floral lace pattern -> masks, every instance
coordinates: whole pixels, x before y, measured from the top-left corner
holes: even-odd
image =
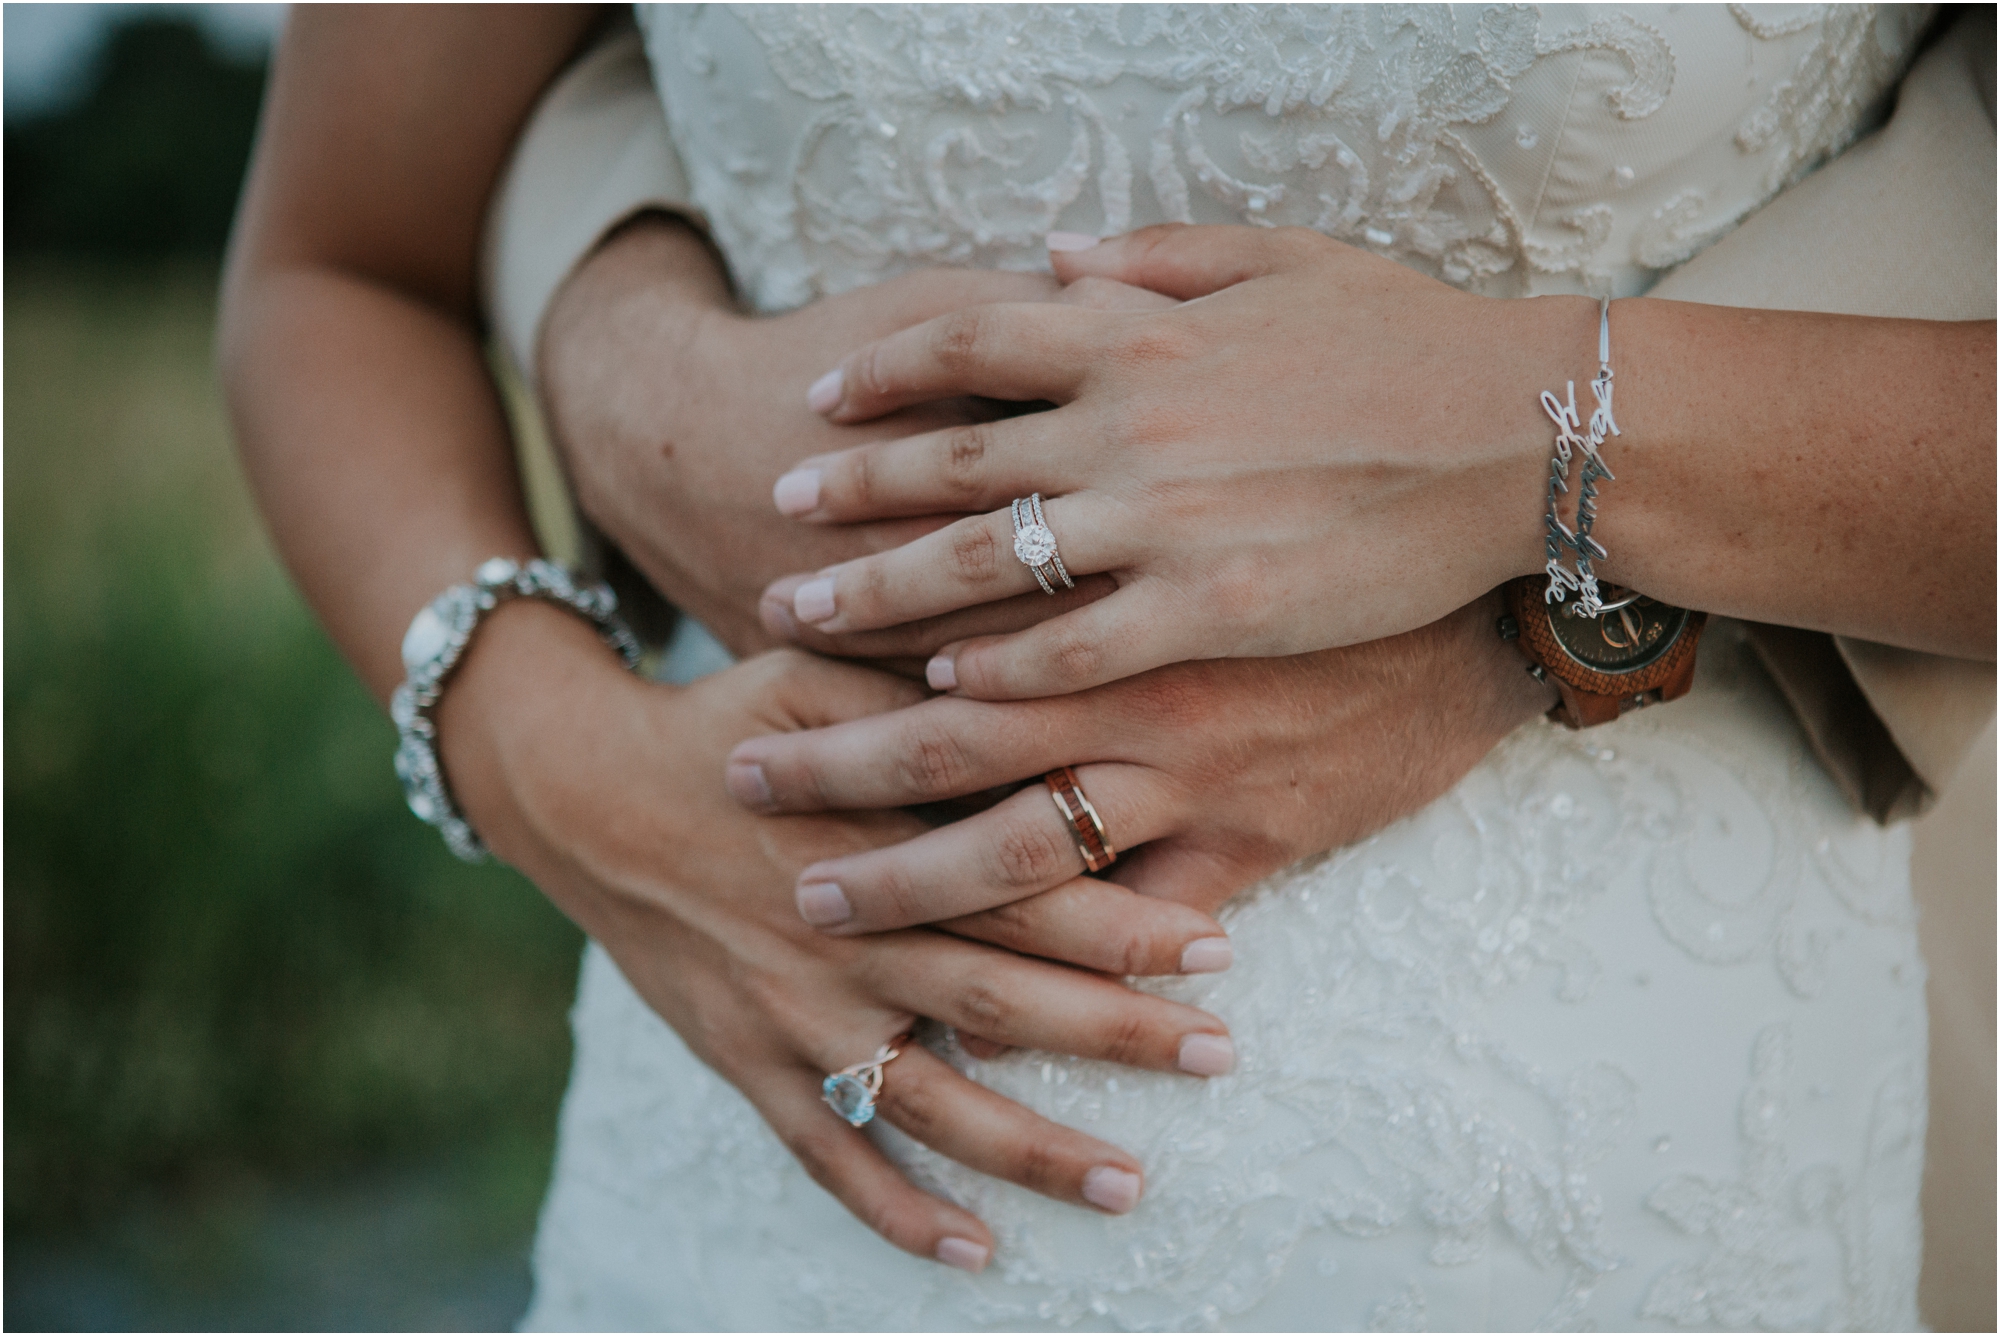
[[[1463,286],[1497,294],[1643,288],[1656,272],[1686,259],[1853,137],[1903,67],[1927,12],[1923,7],[1835,6],[1654,6],[764,6],[726,13],[695,5],[649,9],[648,37],[663,97],[695,191],[745,289],[762,309],[784,308],[921,264],[1037,268],[1040,237],[1059,226],[1110,233],[1161,220],[1309,226]],[[1734,38],[1731,60],[1687,62],[1675,41],[1710,55]]]
[[[1904,868],[1908,839],[1849,815],[1729,622],[1713,627],[1695,693],[1675,707],[1576,735],[1542,724],[1520,730],[1440,802],[1371,839],[1276,876],[1223,911],[1240,963],[1228,974],[1144,984],[1227,1018],[1240,1050],[1237,1072],[1209,1082],[1030,1052],[975,1062],[940,1033],[927,1042],[991,1089],[1131,1149],[1148,1167],[1146,1202],[1130,1217],[1101,1218],[977,1175],[883,1127],[873,1135],[918,1181],[981,1214],[1000,1242],[987,1274],[970,1278],[894,1253],[815,1188],[740,1096],[696,1062],[595,954],[578,1008],[578,1071],[565,1110],[560,1164],[538,1247],[536,1326],[646,1325],[680,1313],[688,1325],[907,1328],[1113,1327],[1117,1329],[1746,1326],[1906,1327],[1914,1323],[1923,1106],[1923,983]]]

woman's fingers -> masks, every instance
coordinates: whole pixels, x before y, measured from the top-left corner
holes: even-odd
[[[1082,874],[1087,868],[1069,824],[1045,785],[1033,784],[980,813],[924,833],[902,843],[812,864],[800,872],[795,895],[801,917],[824,932],[852,935],[948,919],[1009,903],[1054,887]],[[1172,832],[1174,816],[1152,772],[1134,765],[1079,766],[1076,776],[1098,812],[1114,848],[1136,845]]]
[[[772,492],[777,510],[791,517],[810,521],[844,523],[954,512],[983,512],[1006,506],[1012,499],[1035,492],[1058,494],[1072,490],[1076,481],[1077,439],[1091,439],[1072,413],[1056,410],[990,422],[965,423],[932,432],[874,443],[805,461],[777,481]]]
[[[905,406],[968,394],[1013,401],[1050,400],[1061,404],[1073,396],[1093,358],[1094,334],[1109,316],[1079,307],[1050,303],[1017,303],[968,307],[905,329],[856,351],[809,389],[808,405],[840,423],[864,421]]]
[[[744,1083],[744,1091],[809,1175],[860,1220],[896,1246],[908,1252],[974,1272],[982,1270],[992,1255],[993,1237],[985,1225],[967,1211],[915,1188],[866,1136],[834,1114],[820,1098],[819,1077],[803,1069],[789,1067]]]
[[[1039,590],[880,630],[830,635],[795,618],[792,601],[798,588],[819,576],[797,575],[783,578],[767,588],[760,601],[759,617],[766,630],[776,637],[826,655],[876,660],[914,658],[914,675],[921,677],[925,662],[944,646],[976,637],[1012,633],[1087,604],[1116,590],[1115,580],[1101,575],[1075,576],[1075,588],[1060,588],[1052,598]]]
[[[799,586],[793,594],[793,616],[829,635],[886,628],[1039,589],[1034,571],[1017,556],[1011,510],[966,518],[905,546],[838,566]],[[1072,576],[1115,569],[1122,554],[1113,535],[1117,516],[1109,506],[1087,492],[1044,502],[1045,526],[1058,537],[1057,556]],[[1060,576],[1051,571],[1046,573],[1052,588],[1063,588]]]
[[[1050,257],[1057,277],[1067,284],[1093,277],[1141,287],[1182,300],[1194,299],[1283,268],[1300,258],[1306,246],[1325,240],[1307,229],[1248,229],[1238,226],[1196,226],[1165,223],[1101,241],[1094,245],[1078,245],[1089,239],[1062,233],[1063,246],[1050,246]]]
[[[1098,974],[1012,955],[926,930],[887,935],[868,956],[865,968],[869,990],[885,1002],[1002,1044],[1099,1060],[1149,1070],[1215,1077],[1234,1069],[1235,1051],[1223,1022],[1204,1011],[1133,989]]]
[[[1042,1117],[970,1080],[922,1047],[911,1043],[886,1067],[877,1106],[881,1117],[925,1146],[986,1175],[1012,1182],[1051,1198],[1121,1214],[1135,1207],[1143,1190],[1143,1168],[1130,1153]]]
[[[1233,963],[1233,949],[1225,932],[1213,918],[1184,904],[1152,898],[1104,881],[1081,876],[1041,894],[935,925],[938,929],[1032,955],[1120,976],[1154,976],[1221,972]]]

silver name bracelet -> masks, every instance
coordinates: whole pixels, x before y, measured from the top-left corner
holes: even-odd
[[[497,556],[480,564],[471,583],[451,586],[415,615],[400,646],[407,679],[391,694],[391,713],[400,737],[393,763],[412,813],[438,829],[452,852],[464,861],[481,862],[489,855],[485,844],[465,819],[450,796],[438,755],[435,710],[443,689],[483,619],[503,602],[525,596],[561,605],[593,622],[601,638],[620,654],[628,670],[638,667],[642,647],[617,612],[617,596],[603,583],[580,584],[564,567],[540,558],[523,563]]]
[[[1609,361],[1608,296],[1600,304],[1600,371],[1590,385],[1597,402],[1584,434],[1575,401],[1574,381],[1568,382],[1566,403],[1549,391],[1540,392],[1540,401],[1545,413],[1553,420],[1557,431],[1545,495],[1546,603],[1561,603],[1572,590],[1578,597],[1568,610],[1572,616],[1598,617],[1604,610],[1592,561],[1606,559],[1607,551],[1590,535],[1596,515],[1597,480],[1616,480],[1599,453],[1607,437],[1621,434],[1612,412],[1613,373]],[[1573,531],[1563,524],[1558,511],[1558,491],[1566,494],[1570,460],[1578,450],[1585,456],[1580,478],[1577,528]],[[1564,551],[1576,553],[1575,571],[1563,566]]]

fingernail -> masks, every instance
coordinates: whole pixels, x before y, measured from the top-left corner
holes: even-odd
[[[948,1235],[938,1243],[935,1254],[938,1261],[965,1271],[977,1274],[983,1270],[990,1255],[990,1250],[970,1240]]]
[[[1123,1215],[1133,1209],[1139,1201],[1142,1181],[1138,1175],[1110,1166],[1097,1166],[1086,1172],[1082,1184],[1082,1194],[1086,1200],[1104,1210]]]
[[[763,767],[755,762],[731,762],[726,768],[725,778],[726,786],[734,797],[744,805],[763,810],[775,809],[775,801]]]
[[[837,367],[814,381],[808,390],[807,400],[810,410],[819,413],[828,412],[839,404],[842,396],[843,372]]]
[[[818,469],[796,469],[781,476],[774,485],[773,497],[777,510],[788,516],[796,516],[810,512],[819,506],[821,474]]]
[[[831,578],[822,578],[804,584],[795,592],[793,603],[795,615],[803,621],[816,624],[830,619],[835,613],[834,582]]]
[[[827,927],[846,922],[852,917],[852,910],[840,886],[834,882],[804,883],[796,889],[796,904],[803,919],[815,927]]]
[[[948,691],[957,687],[957,679],[953,660],[943,655],[932,657],[926,665],[926,680],[932,689],[940,691]]]
[[[1088,234],[1066,231],[1052,231],[1045,236],[1045,244],[1047,249],[1053,252],[1075,252],[1089,249],[1099,245],[1100,238]]]
[[[1228,937],[1210,937],[1195,940],[1186,947],[1181,958],[1180,969],[1183,974],[1222,972],[1228,970],[1233,963],[1233,947]]]
[[[1219,1076],[1228,1074],[1235,1066],[1236,1057],[1233,1042],[1225,1036],[1198,1033],[1186,1036],[1180,1045],[1178,1063],[1183,1072],[1202,1076]]]

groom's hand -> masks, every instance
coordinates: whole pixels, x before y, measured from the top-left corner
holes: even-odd
[[[539,379],[544,407],[583,511],[667,599],[705,624],[738,656],[784,642],[785,621],[759,622],[759,595],[773,579],[889,549],[958,517],[957,513],[848,526],[797,525],[773,509],[772,485],[801,460],[863,443],[992,419],[1010,410],[987,400],[952,400],[897,413],[858,427],[832,425],[806,405],[809,385],[854,345],[965,306],[996,301],[1059,300],[1098,307],[1172,304],[1167,298],[1097,279],[1063,290],[1047,275],[956,269],[923,269],[776,316],[746,317],[733,304],[720,262],[697,231],[671,218],[652,214],[621,230],[580,266],[554,298],[541,334]],[[1076,603],[1072,600],[1017,601],[935,629],[936,642],[1022,628]],[[921,675],[923,649],[903,668]]]
[[[1213,660],[1181,664],[1071,695],[1015,702],[984,702],[949,696],[830,728],[753,739],[734,748],[727,773],[731,791],[752,810],[793,813],[890,808],[1031,780],[1026,788],[979,814],[895,845],[817,861],[799,874],[800,914],[829,934],[864,933],[991,910],[1062,884],[1088,884],[1080,854],[1039,775],[1071,764],[1121,857],[1107,876],[1135,890],[1210,910],[1261,877],[1303,857],[1354,842],[1425,805],[1450,788],[1505,735],[1552,704],[1553,691],[1527,676],[1523,660],[1495,632],[1500,600],[1491,595],[1419,631],[1359,646],[1285,658]]]

